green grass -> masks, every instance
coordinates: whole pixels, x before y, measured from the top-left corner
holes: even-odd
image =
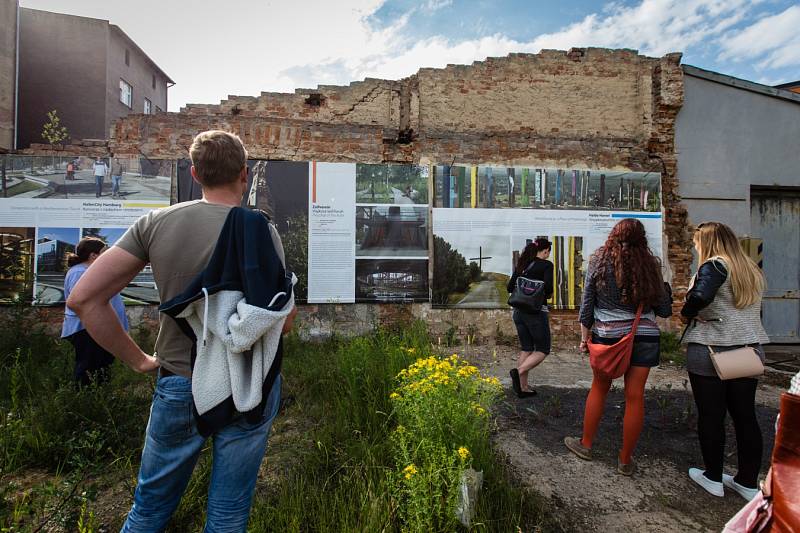
[[[284,365],[284,397],[294,400],[277,418],[252,506],[250,531],[402,531],[397,495],[392,491],[391,473],[396,471],[389,436],[396,424],[388,395],[397,387],[395,376],[431,346],[423,324],[417,323],[394,333],[384,331],[347,340],[338,338],[318,344],[287,338]],[[46,529],[76,531],[79,525],[104,523],[109,529],[118,529],[125,509],[130,505],[153,386],[151,378],[136,374],[116,362],[110,383],[77,390],[72,384],[72,347],[43,333],[30,310],[20,307],[0,330],[0,531],[31,531],[46,523]],[[477,529],[491,531],[531,531],[540,526],[553,531],[545,500],[518,487],[506,465],[492,451],[487,435],[486,452],[476,455],[473,467],[484,472],[484,485],[473,522]],[[210,448],[203,453],[187,490],[167,530],[172,532],[197,531],[202,528],[210,473]],[[153,331],[141,327],[133,333],[146,348],[152,347]],[[117,498],[113,511],[108,511],[108,498]],[[93,516],[105,507],[106,516]],[[414,354],[399,347],[415,348]]]
[[[24,180],[12,186],[7,189],[8,195],[9,197],[14,196],[28,192],[38,190],[44,188],[45,186],[39,183],[34,182],[29,180]]]
[[[662,331],[660,336],[661,348],[661,354],[663,359],[679,366],[685,366],[686,362],[686,357],[684,348],[680,345],[680,337],[675,332],[667,331]]]

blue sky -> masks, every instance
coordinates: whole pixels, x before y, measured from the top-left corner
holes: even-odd
[[[304,0],[228,0],[224,3],[208,3],[185,0],[138,0],[134,7],[128,3],[94,0],[21,0],[21,6],[107,19],[123,28],[177,83],[170,91],[169,110],[176,111],[187,102],[216,103],[230,94],[257,95],[262,91],[287,92],[320,84],[345,84],[368,77],[396,79],[415,73],[420,67],[441,67],[449,63],[466,63],[512,52],[537,52],[543,48],[568,49],[573,46],[594,46],[636,49],[650,57],[678,51],[683,52],[685,63],[771,85],[800,79],[800,2],[785,0],[632,0],[605,2],[562,0],[555,2],[511,0]]]

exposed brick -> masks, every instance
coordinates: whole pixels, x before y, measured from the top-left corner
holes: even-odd
[[[461,164],[537,165],[661,172],[665,218],[664,237],[670,279],[678,299],[688,286],[691,247],[686,212],[678,193],[674,144],[676,116],[683,102],[683,76],[678,53],[654,59],[626,49],[579,48],[568,51],[544,50],[537,54],[512,54],[467,65],[449,65],[442,69],[422,68],[414,75],[401,80],[368,79],[345,86],[319,86],[315,89],[298,89],[294,94],[262,93],[258,96],[230,96],[218,104],[190,104],[177,113],[129,116],[114,123],[108,146],[68,145],[63,151],[98,155],[107,151],[122,155],[144,154],[152,158],[186,158],[194,134],[214,127],[240,133],[252,158],[263,159],[413,163],[451,161]],[[406,305],[307,306],[302,312],[310,331],[322,332],[347,316],[345,330],[359,331],[406,320],[411,316],[428,320],[434,333],[441,334],[452,324],[473,324],[488,336],[498,331],[514,334],[508,310],[442,310],[416,304]],[[575,342],[579,329],[575,311],[555,311],[550,317],[559,342]],[[48,147],[35,146],[28,153],[51,153]],[[319,102],[319,106],[306,103],[311,95]]]

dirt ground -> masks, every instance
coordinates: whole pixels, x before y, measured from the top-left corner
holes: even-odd
[[[508,371],[516,364],[516,348],[502,346],[476,346],[467,348],[464,354],[488,374],[497,376],[508,389],[498,411],[495,441],[499,450],[504,453],[521,481],[550,500],[567,531],[630,531],[643,532],[720,531],[727,520],[746,502],[730,490],[724,498],[715,498],[695,485],[687,476],[688,467],[703,466],[696,434],[696,413],[685,370],[669,365],[653,369],[648,382],[645,426],[636,451],[637,473],[630,479],[616,473],[624,403],[621,380],[615,381],[593,450],[594,460],[588,463],[572,455],[562,444],[565,436],[581,434],[584,403],[591,380],[588,358],[571,349],[554,352],[531,374],[530,381],[539,394],[531,399],[518,399],[511,389]],[[764,476],[772,447],[779,395],[784,389],[784,377],[762,379],[757,395],[757,412],[764,439]],[[725,471],[735,473],[736,455],[732,426],[729,421]]]

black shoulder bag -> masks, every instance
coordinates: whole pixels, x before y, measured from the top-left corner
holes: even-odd
[[[531,314],[536,314],[540,313],[545,302],[545,283],[540,280],[536,280],[525,277],[533,264],[532,262],[518,278],[511,294],[508,300],[508,305],[520,311]]]

